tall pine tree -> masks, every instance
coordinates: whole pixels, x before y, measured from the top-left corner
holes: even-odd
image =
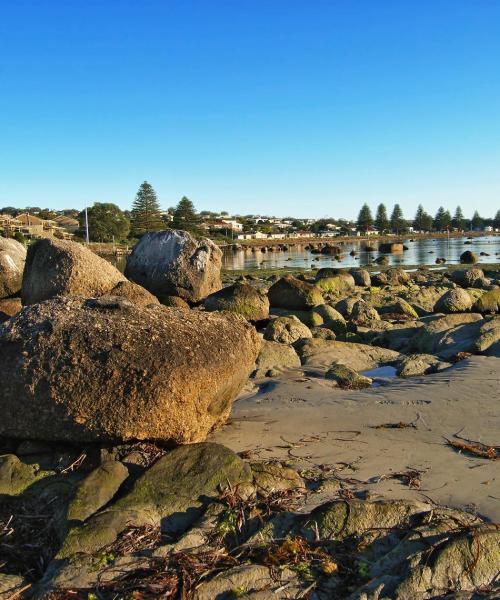
[[[200,222],[200,218],[197,214],[192,203],[187,197],[183,196],[175,209],[172,224],[173,228],[191,231],[196,230]]]
[[[132,235],[138,237],[149,231],[159,231],[165,228],[161,215],[159,205],[156,194],[152,186],[145,180],[139,188],[132,206],[131,217]]]
[[[473,215],[471,222],[471,228],[475,230],[479,230],[483,227],[484,223],[484,222],[482,218],[479,214],[477,210],[476,210]]]
[[[406,225],[403,216],[402,210],[399,204],[395,204],[391,216],[390,223],[392,231],[396,233],[396,234],[405,229]]]
[[[377,208],[375,220],[375,226],[380,233],[384,232],[384,231],[389,229],[390,223],[387,214],[386,206],[382,203],[380,203]]]
[[[499,209],[496,213],[496,214],[493,221],[493,227],[496,229],[500,229],[500,211]]]
[[[434,221],[433,226],[436,231],[443,231],[447,230],[450,226],[451,222],[451,216],[449,212],[444,209],[444,207],[440,206],[436,214]]]
[[[363,231],[367,231],[373,224],[373,218],[369,206],[365,203],[362,207],[359,213],[357,222],[357,226],[358,230]]]
[[[419,204],[416,212],[413,224],[414,228],[418,231],[424,231],[424,225],[426,220],[425,218],[426,214],[422,205],[423,204]]]
[[[452,226],[457,229],[462,231],[465,227],[465,219],[462,210],[460,206],[457,206],[454,216],[452,220]]]

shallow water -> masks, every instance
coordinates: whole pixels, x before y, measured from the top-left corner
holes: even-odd
[[[293,268],[301,267],[305,268],[316,267],[347,267],[364,266],[372,264],[373,259],[379,256],[378,252],[370,253],[360,250],[368,242],[353,241],[342,244],[343,252],[343,260],[339,262],[334,257],[313,254],[304,248],[309,242],[305,241],[303,246],[295,246],[286,251],[262,252],[259,247],[254,253],[249,248],[239,251],[225,250],[223,258],[223,268],[227,270]],[[454,238],[424,239],[412,241],[407,239],[403,242],[409,249],[403,253],[387,255],[390,265],[435,265],[436,257],[445,258],[448,264],[458,264],[460,255],[466,250],[471,250],[478,255],[480,264],[484,264],[500,262],[500,240],[500,236],[486,236],[474,238],[471,245],[464,244],[467,238]],[[486,252],[490,256],[479,256],[480,252]],[[353,250],[357,253],[354,257],[348,254]],[[377,248],[378,243],[374,240],[371,244]]]

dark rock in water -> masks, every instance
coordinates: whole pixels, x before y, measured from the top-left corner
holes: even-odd
[[[392,242],[394,243],[381,243],[379,246],[379,252],[387,254],[388,253],[399,253],[404,251],[404,247],[402,243],[396,243]]]
[[[490,256],[490,254],[486,252],[482,251],[481,253],[480,251],[480,256]]]
[[[363,251],[371,253],[376,251],[376,248],[370,245],[366,245],[362,248],[363,250]]]
[[[308,310],[315,306],[323,303],[323,298],[319,289],[315,286],[291,276],[287,276],[280,279],[269,288],[268,294],[269,302],[272,307],[278,307],[296,310]]]
[[[223,423],[229,414],[232,402],[245,382],[257,356],[260,341],[254,328],[235,315],[167,308],[160,306],[138,307],[123,299],[103,298],[89,301],[59,297],[24,309],[0,328],[0,377],[3,382],[0,398],[0,435],[25,439],[62,440],[75,442],[153,439],[184,443],[203,440],[211,429]]]
[[[0,323],[4,322],[10,318],[18,313],[22,308],[21,298],[8,298],[0,300]]]
[[[21,286],[26,257],[26,250],[24,245],[13,239],[9,239],[0,237],[0,299],[15,295],[21,290]]]
[[[352,251],[348,254],[351,256],[356,256],[356,254],[357,254],[355,250],[350,250]]]
[[[143,286],[162,301],[164,297],[173,295],[178,296],[189,302],[197,302],[221,288],[220,271],[221,267],[222,251],[210,240],[205,238],[197,240],[187,232],[176,230],[146,233],[134,248],[131,254],[127,259],[125,274],[131,280]]]
[[[257,321],[266,319],[269,315],[269,301],[266,292],[256,288],[246,283],[239,282],[227,287],[212,294],[205,299],[204,304],[206,310],[211,311],[226,311],[233,312],[242,316],[250,321]]]
[[[375,259],[375,263],[379,264],[380,265],[385,265],[389,264],[389,259],[385,256],[380,256]]]
[[[338,246],[330,244],[326,244],[321,250],[321,254],[326,255],[336,256],[342,254],[342,249]]]
[[[24,305],[31,305],[58,296],[67,296],[94,297],[110,294],[115,286],[126,281],[125,277],[109,262],[95,254],[86,247],[76,242],[56,239],[43,239],[30,246],[28,251],[22,285],[22,301]]]
[[[472,245],[472,240],[471,242],[469,237],[468,240],[464,242],[464,245]]]
[[[463,263],[468,264],[472,264],[477,263],[478,259],[476,254],[468,250],[464,252],[463,252],[460,257],[460,262]]]

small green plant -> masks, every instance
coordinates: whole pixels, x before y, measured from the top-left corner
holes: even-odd
[[[116,560],[116,556],[109,552],[103,551],[98,554],[95,558],[93,565],[93,570],[96,571],[102,570],[111,564]]]

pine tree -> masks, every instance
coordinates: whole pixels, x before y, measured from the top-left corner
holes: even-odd
[[[463,230],[465,226],[465,219],[462,210],[460,206],[457,206],[454,216],[452,220],[452,225],[453,227],[458,229],[459,230]]]
[[[173,219],[172,225],[174,229],[190,230],[192,231],[197,229],[200,219],[196,212],[193,204],[187,197],[183,196],[175,209]]]
[[[369,206],[365,203],[362,207],[359,213],[357,222],[357,226],[358,230],[363,231],[367,231],[373,224],[373,218]]]
[[[483,226],[483,220],[480,216],[477,210],[476,210],[472,218],[471,222],[471,226],[474,230],[478,230],[482,228]]]
[[[382,203],[380,203],[377,208],[376,216],[375,221],[375,226],[380,233],[388,229],[390,225],[385,205]]]
[[[406,227],[406,225],[403,216],[402,210],[399,204],[395,204],[391,217],[390,221],[391,229],[396,233],[398,233]]]
[[[431,231],[433,226],[433,220],[432,216],[425,212],[424,213],[422,220],[422,229],[427,232]]]
[[[140,236],[149,231],[159,231],[165,228],[161,215],[159,205],[156,194],[152,186],[146,180],[140,186],[132,206],[131,216],[132,234],[134,237]]]
[[[496,229],[500,229],[500,210],[498,210],[494,218],[493,223],[493,227]]]
[[[445,219],[445,212],[444,207],[440,206],[437,211],[434,220],[433,224],[433,228],[437,231],[441,231],[444,229]]]
[[[417,209],[414,220],[413,225],[416,230],[421,231],[425,230],[424,227],[425,218],[426,214],[422,205],[420,203],[417,208]]]

